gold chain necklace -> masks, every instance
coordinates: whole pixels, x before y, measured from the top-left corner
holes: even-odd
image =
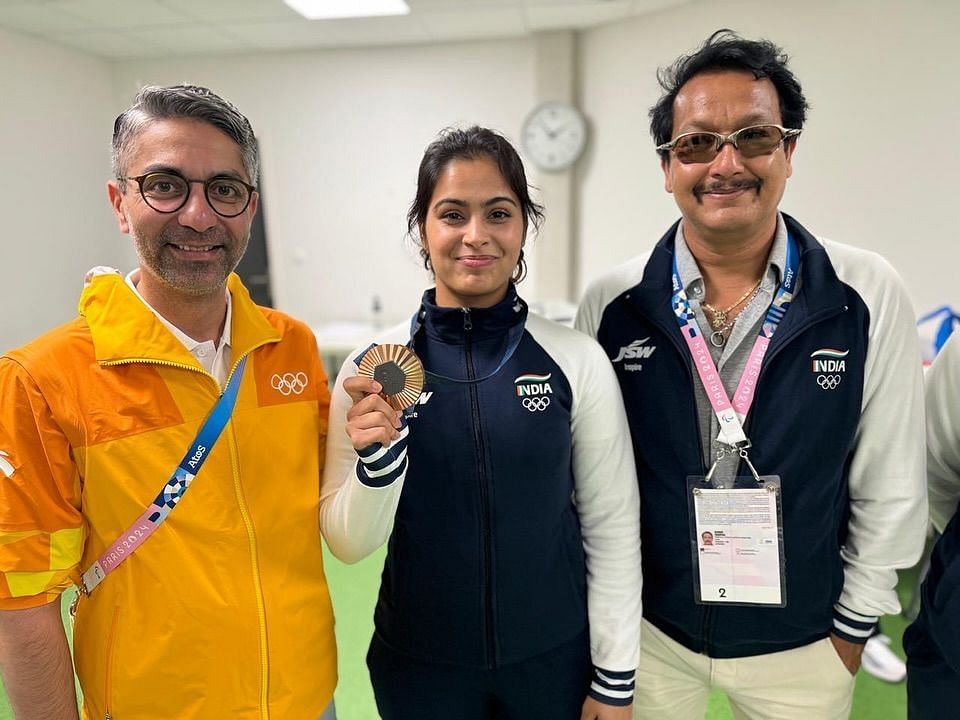
[[[714,331],[710,336],[711,343],[716,347],[722,347],[725,343],[729,332],[739,316],[728,319],[729,314],[748,299],[752,300],[758,292],[762,281],[762,276],[757,282],[732,304],[726,308],[721,310],[706,302],[701,302],[701,307],[712,315],[708,319]]]

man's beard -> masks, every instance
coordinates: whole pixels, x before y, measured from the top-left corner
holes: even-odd
[[[199,234],[189,228],[174,225],[166,227],[154,238],[146,239],[134,232],[133,237],[140,261],[165,284],[174,289],[187,294],[201,296],[223,287],[228,276],[237,266],[247,246],[249,235],[241,241],[233,237],[221,225]],[[209,260],[184,260],[170,244],[196,247],[215,246],[215,257]]]

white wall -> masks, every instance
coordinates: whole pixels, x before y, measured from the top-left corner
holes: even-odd
[[[904,276],[918,312],[947,301],[960,307],[960,289],[955,268],[960,255],[951,208],[955,208],[960,164],[958,79],[960,70],[955,48],[960,31],[960,5],[952,0],[893,2],[889,0],[805,0],[793,3],[764,0],[720,0],[689,5],[583,33],[580,46],[582,102],[593,127],[592,145],[579,174],[579,289],[618,262],[647,250],[679,214],[671,196],[663,190],[662,175],[649,133],[647,111],[660,94],[654,70],[699,45],[715,28],[730,27],[748,37],[767,37],[785,48],[812,107],[793,162],[794,171],[781,206],[817,234],[876,250],[887,257]]]
[[[160,62],[124,62],[114,67],[118,109],[129,103],[136,88],[145,83],[165,84],[188,81],[209,86],[233,102],[249,117],[261,141],[264,205],[275,305],[316,325],[329,320],[366,319],[374,294],[382,298],[385,319],[398,321],[414,312],[421,292],[430,283],[411,244],[405,240],[406,210],[414,195],[417,169],[425,146],[446,126],[465,123],[489,125],[515,138],[533,97],[532,44],[526,40],[415,47],[327,51]]]
[[[403,232],[422,148],[447,124],[474,122],[493,126],[517,139],[523,119],[537,99],[536,43],[530,39],[414,47],[321,51],[238,57],[106,62],[0,30],[0,112],[5,168],[0,174],[0,206],[6,226],[0,256],[0,352],[72,316],[83,271],[93,264],[133,265],[130,241],[116,230],[102,186],[109,174],[108,149],[113,116],[127,106],[141,83],[196,82],[212,86],[248,114],[262,140],[266,217],[276,304],[314,324],[367,317],[373,294],[381,295],[388,321],[406,316],[428,280]],[[748,37],[767,36],[786,47],[812,106],[783,205],[816,233],[879,250],[903,273],[919,311],[947,301],[960,307],[960,284],[953,282],[957,249],[945,214],[952,205],[960,148],[952,139],[960,126],[959,61],[952,50],[960,29],[960,5],[951,1],[808,0],[798,3],[749,0],[711,0],[580,33],[577,44],[579,97],[591,123],[592,139],[574,179],[577,290],[618,262],[648,248],[678,214],[671,195],[666,194],[648,130],[647,110],[659,95],[654,70],[699,44],[713,29],[730,25]],[[537,300],[537,269],[553,251],[549,215],[522,292]]]
[[[43,331],[74,317],[85,271],[95,264],[129,264],[132,252],[117,231],[106,198],[105,184],[110,172],[109,151],[112,128],[112,86],[108,66],[99,60],[0,29],[0,134],[3,160],[0,172],[0,216],[4,228],[0,240],[0,352],[15,347]]]

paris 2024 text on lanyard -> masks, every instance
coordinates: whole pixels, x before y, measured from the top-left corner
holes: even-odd
[[[786,606],[780,477],[775,475],[760,476],[748,457],[751,444],[744,431],[743,424],[752,404],[764,357],[770,343],[794,296],[799,276],[799,251],[794,239],[788,235],[785,270],[773,302],[769,308],[731,402],[687,298],[674,259],[672,275],[673,290],[672,305],[695,367],[721,427],[717,438],[722,450],[706,475],[687,477],[687,494],[690,507],[691,546],[694,562],[694,592],[697,603],[778,606]],[[727,453],[738,453],[750,470],[752,478],[738,478],[733,488],[717,488],[711,480],[717,463]]]

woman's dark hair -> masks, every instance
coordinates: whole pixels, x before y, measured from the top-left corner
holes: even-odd
[[[731,30],[723,29],[713,33],[695,53],[679,57],[671,66],[659,70],[657,76],[664,93],[650,111],[650,130],[656,146],[669,142],[673,131],[673,103],[681,87],[699,73],[721,70],[740,70],[752,73],[755,79],[769,78],[777,90],[782,121],[784,127],[802,129],[808,107],[799,82],[787,67],[788,57],[781,48],[767,40],[752,41],[744,39]],[[667,159],[669,151],[660,151],[661,158]]]
[[[447,128],[426,149],[419,168],[416,195],[407,213],[408,233],[417,245],[426,270],[433,270],[422,234],[429,210],[430,202],[441,174],[451,161],[459,159],[472,160],[487,157],[496,164],[502,176],[520,202],[525,237],[529,225],[533,225],[535,231],[539,230],[544,217],[543,207],[532,200],[523,165],[518,153],[509,141],[495,131],[477,126],[465,129]],[[522,280],[526,273],[523,248],[521,247],[518,265],[511,279],[515,282]]]

